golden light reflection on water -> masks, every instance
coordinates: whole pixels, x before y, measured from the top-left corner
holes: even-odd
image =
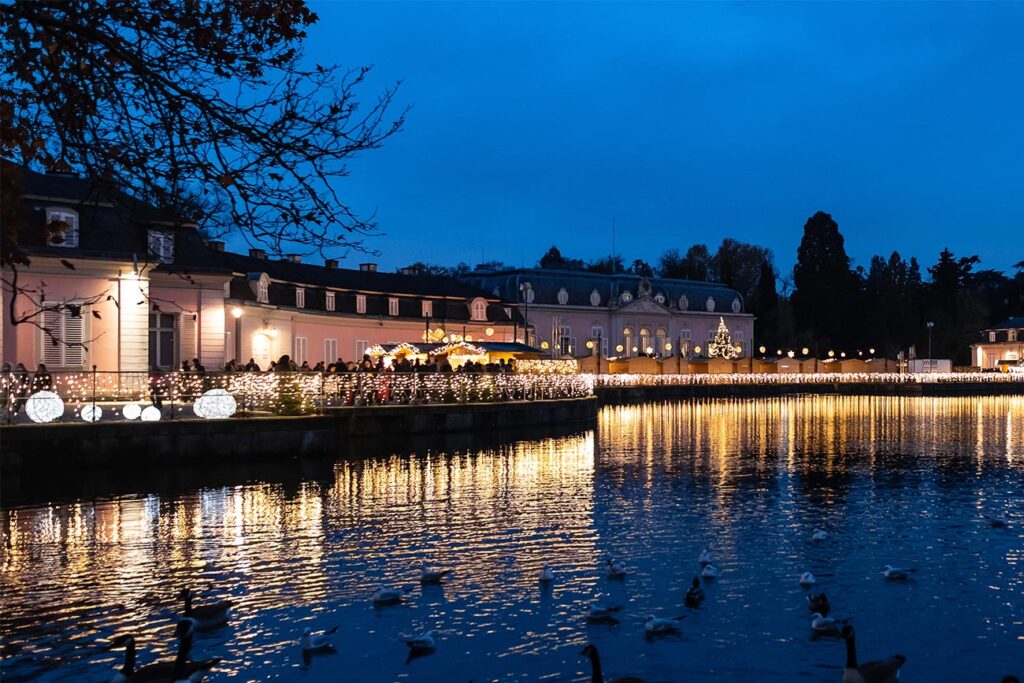
[[[96,639],[129,629],[146,640],[153,655],[170,650],[165,634],[178,607],[175,592],[188,583],[209,596],[230,596],[238,606],[230,637],[205,655],[225,657],[224,674],[258,680],[269,670],[294,678],[283,653],[293,646],[297,619],[340,613],[355,643],[351,657],[372,671],[418,611],[376,613],[367,604],[368,589],[382,583],[409,583],[422,562],[454,568],[458,577],[421,607],[460,636],[459,651],[468,661],[486,663],[502,657],[549,654],[561,641],[583,638],[577,621],[585,604],[607,588],[596,567],[609,552],[621,552],[640,567],[621,597],[638,610],[661,609],[660,596],[687,586],[693,570],[686,561],[710,537],[726,574],[717,599],[737,610],[764,596],[778,598],[777,582],[806,567],[802,539],[806,525],[826,520],[849,547],[836,553],[853,579],[842,589],[851,594],[905,533],[880,517],[874,503],[915,516],[916,556],[963,565],[960,550],[1004,568],[987,582],[1009,598],[1021,595],[1020,547],[979,546],[975,531],[949,531],[942,515],[962,504],[972,508],[967,525],[1002,504],[1011,513],[1006,481],[1018,481],[1024,432],[1024,397],[912,398],[807,396],[781,399],[700,401],[603,407],[597,431],[479,450],[430,451],[348,459],[288,479],[162,495],[139,495],[1,511],[3,544],[0,574],[5,602],[0,629],[12,648],[4,673],[29,678],[62,661],[84,660],[68,677],[96,678]],[[547,604],[537,591],[536,572],[544,562],[559,567],[558,599]],[[731,641],[724,620],[721,631],[685,644],[690,651]],[[777,642],[794,642],[787,626],[772,622],[764,629]],[[991,617],[994,640],[1004,634],[1007,615]],[[577,646],[559,675],[575,672]],[[857,538],[857,528],[875,528],[873,539]],[[933,537],[962,534],[945,546]],[[495,672],[484,667],[476,673],[483,680]],[[527,670],[530,681],[549,671]],[[723,653],[701,652],[699,662]],[[448,660],[439,657],[428,664],[443,667]]]

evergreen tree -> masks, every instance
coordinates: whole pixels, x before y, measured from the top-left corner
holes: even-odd
[[[705,244],[695,244],[689,248],[683,260],[683,264],[684,278],[699,281],[708,281],[711,260],[709,250]]]
[[[791,300],[798,329],[822,351],[825,346],[851,344],[856,337],[858,306],[858,284],[856,276],[850,268],[850,259],[845,250],[844,241],[837,224],[829,214],[819,211],[806,222],[793,275],[795,288]]]

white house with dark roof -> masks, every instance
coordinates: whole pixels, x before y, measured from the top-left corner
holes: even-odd
[[[721,318],[729,329],[733,343],[742,349],[741,356],[750,356],[754,338],[754,316],[745,312],[742,295],[723,284],[687,280],[639,276],[625,273],[612,275],[582,271],[534,268],[496,271],[474,271],[462,277],[464,281],[507,302],[514,302],[520,313],[529,319],[532,333],[529,343],[550,350],[557,356],[587,356],[598,351],[605,357],[630,357],[640,355],[703,357],[707,355],[707,342],[713,340]]]
[[[980,331],[980,341],[971,346],[971,352],[972,364],[984,370],[999,368],[1004,369],[1024,364],[1024,316],[1017,316],[1009,319],[991,328]]]

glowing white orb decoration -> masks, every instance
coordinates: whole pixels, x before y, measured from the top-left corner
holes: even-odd
[[[64,412],[64,404],[61,398],[55,393],[51,391],[39,391],[28,398],[25,406],[26,412],[32,421],[38,423],[49,423],[61,417]]]
[[[138,419],[142,413],[142,406],[137,403],[126,403],[122,409],[122,414],[125,419],[130,420]]]
[[[89,422],[96,422],[101,419],[103,412],[102,408],[95,404],[90,404],[81,409],[81,416],[84,421]]]
[[[141,421],[157,421],[161,419],[161,411],[154,406],[147,406],[141,413]]]
[[[199,417],[207,419],[224,419],[229,418],[237,411],[237,403],[231,394],[224,389],[218,388],[207,391],[195,401],[193,408],[194,413]]]

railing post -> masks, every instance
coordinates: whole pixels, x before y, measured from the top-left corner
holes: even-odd
[[[94,363],[92,366],[92,405],[93,411],[95,411],[96,405],[96,385],[97,367]]]

